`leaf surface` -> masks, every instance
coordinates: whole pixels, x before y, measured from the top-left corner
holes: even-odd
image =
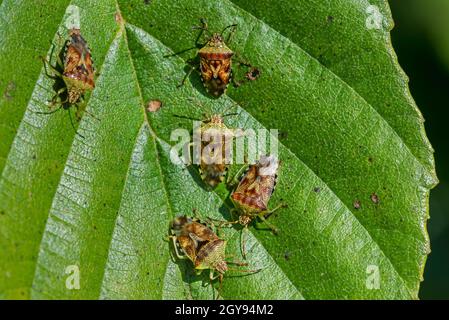
[[[216,294],[208,284],[208,274],[194,275],[190,263],[174,259],[167,237],[169,221],[179,214],[190,214],[194,210],[204,217],[229,218],[228,192],[223,186],[212,192],[205,191],[196,171],[173,164],[170,160],[171,134],[177,128],[193,129],[191,121],[174,116],[201,117],[202,112],[222,112],[232,106],[239,114],[225,119],[229,128],[280,129],[279,153],[282,163],[277,188],[270,202],[270,208],[284,201],[289,205],[269,220],[281,230],[279,236],[251,227],[248,234],[248,269],[263,269],[259,273],[243,275],[232,271],[225,279],[222,295],[228,299],[416,298],[429,245],[426,230],[429,190],[436,182],[431,149],[423,133],[422,123],[388,41],[388,28],[375,31],[365,29],[365,7],[335,2],[330,8],[336,25],[340,17],[353,25],[349,27],[327,27],[315,35],[305,26],[298,34],[290,31],[282,11],[270,10],[266,2],[253,10],[246,1],[151,1],[146,4],[142,1],[73,1],[58,9],[49,6],[22,8],[14,1],[5,0],[0,6],[0,40],[5,43],[0,52],[3,67],[14,46],[31,27],[23,21],[41,15],[52,18],[46,31],[20,52],[32,67],[29,74],[10,67],[4,75],[0,89],[7,90],[9,78],[14,79],[17,96],[3,96],[0,105],[2,131],[0,197],[0,295],[6,298],[100,298],[189,299],[212,298]],[[88,97],[87,110],[101,120],[86,115],[75,125],[82,137],[71,128],[68,109],[49,116],[36,113],[47,109],[46,101],[54,95],[53,81],[46,76],[37,56],[50,53],[48,37],[60,41],[55,31],[66,35],[67,21],[72,20],[74,5],[79,9],[81,30],[90,47],[99,74],[94,92]],[[262,74],[257,81],[247,82],[218,99],[211,99],[204,90],[197,73],[193,72],[182,88],[176,86],[188,71],[185,61],[194,55],[194,51],[175,56],[167,56],[193,46],[196,34],[190,28],[206,16],[211,30],[220,30],[232,23],[239,24],[231,46],[239,57],[257,67]],[[299,13],[308,12],[308,19],[320,22],[326,9],[321,4],[303,1],[288,10],[301,21]],[[240,231],[226,228],[222,236],[229,240],[228,253],[239,256]],[[320,57],[311,40],[303,41],[308,36],[319,43],[340,34],[327,48],[330,56]],[[73,265],[80,271],[80,289],[70,290],[67,284]],[[369,58],[351,50],[358,42],[377,54]],[[146,104],[155,98],[164,103],[157,113],[146,112]],[[371,287],[372,275],[379,270],[380,288]],[[245,69],[234,64],[236,78],[241,77]],[[17,30],[13,37],[5,34],[6,28]],[[383,1],[378,1],[381,10],[389,10]],[[366,71],[379,70],[378,78]]]

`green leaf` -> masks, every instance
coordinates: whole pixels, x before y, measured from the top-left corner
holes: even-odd
[[[416,298],[429,246],[426,230],[429,191],[436,182],[431,148],[425,136],[421,117],[408,91],[405,77],[398,65],[389,41],[390,15],[385,1],[375,1],[388,22],[380,29],[366,29],[367,5],[359,1],[333,2],[330,6],[309,1],[283,2],[275,8],[262,0],[257,8],[248,1],[100,1],[74,0],[51,5],[40,2],[4,0],[0,8],[0,62],[2,67],[0,109],[0,247],[0,297],[5,298],[80,298],[207,299],[215,296],[206,273],[196,277],[190,263],[174,259],[170,243],[166,239],[169,221],[179,214],[190,214],[195,209],[200,215],[229,219],[228,191],[222,186],[212,193],[203,189],[196,172],[170,162],[171,132],[179,127],[191,130],[192,122],[175,116],[202,117],[197,102],[208,112],[221,112],[237,103],[238,116],[225,118],[229,128],[272,128],[281,130],[279,148],[281,164],[278,186],[270,202],[271,208],[283,200],[289,205],[269,220],[281,230],[278,236],[251,227],[247,236],[249,270],[262,268],[261,273],[242,275],[230,271],[221,294],[226,299],[302,299],[348,298],[405,299]],[[50,38],[56,44],[73,17],[73,8],[79,8],[81,30],[90,47],[99,75],[86,109],[101,121],[86,114],[75,126],[82,137],[72,130],[68,109],[48,116],[36,113],[48,109],[46,102],[54,95],[53,82],[45,74],[38,56],[51,53]],[[185,63],[195,52],[166,57],[193,45],[197,33],[191,30],[201,17],[207,17],[210,30],[220,30],[232,23],[239,24],[230,48],[261,71],[259,80],[245,83],[216,100],[206,94],[197,73],[193,72],[183,87],[176,87],[189,69]],[[227,252],[239,256],[240,231],[226,228],[222,236],[229,240]],[[80,271],[80,289],[70,290],[66,284],[74,267]],[[146,113],[147,101],[159,98],[164,104],[158,112]],[[374,270],[380,273],[380,288],[369,286]],[[37,35],[34,21],[45,21]],[[236,66],[237,79],[245,70]]]

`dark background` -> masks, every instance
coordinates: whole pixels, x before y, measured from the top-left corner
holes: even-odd
[[[420,295],[421,299],[449,299],[449,151],[448,145],[449,133],[449,0],[389,0],[396,27],[392,30],[392,41],[400,64],[410,79],[410,90],[426,121],[425,125],[427,134],[435,151],[436,168],[440,183],[431,193],[430,200],[430,218],[428,225],[432,251],[428,258],[424,274],[424,281],[421,286]]]

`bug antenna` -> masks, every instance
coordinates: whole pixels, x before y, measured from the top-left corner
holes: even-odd
[[[211,32],[206,28],[203,26],[194,26],[193,25],[192,30],[201,30],[207,33],[208,33],[209,36],[212,36]]]
[[[174,114],[173,117],[184,119],[199,121],[204,121],[202,120],[197,118],[186,116]]]
[[[194,106],[198,111],[203,111],[204,107],[198,100],[191,97],[188,98],[188,99]],[[199,120],[200,119],[192,119],[195,120],[205,122],[209,122],[211,119],[212,118],[212,114],[208,112],[204,112],[202,113],[203,119]]]
[[[229,25],[223,29],[220,33],[220,35],[223,35],[224,31],[225,31],[230,28],[236,28],[237,26],[237,24],[231,24],[233,25]]]
[[[244,268],[244,270],[235,268],[228,268],[228,271],[232,271],[244,273],[250,273],[252,274],[260,272],[262,269],[249,270],[245,270]],[[234,277],[236,277],[235,274]]]
[[[223,283],[223,274],[220,274],[219,277],[219,288],[217,294],[217,299],[216,299],[217,301],[220,296],[222,291]]]
[[[238,115],[240,113],[231,113],[227,114],[227,112],[231,110],[233,108],[239,104],[235,102],[233,104],[225,108],[222,114],[223,117],[234,115]]]
[[[225,117],[238,115],[241,113],[236,113],[238,112],[234,113],[230,113],[222,115],[222,117]]]
[[[192,29],[197,30],[201,30],[205,32],[210,36],[212,36],[212,35],[208,28],[207,20],[204,18],[200,18],[201,26],[193,26]]]
[[[79,133],[78,132],[75,127],[73,121],[71,113],[71,109],[69,107],[68,111],[70,112],[68,112],[71,125],[75,133],[76,134],[80,136],[80,137],[84,139],[85,137]]]
[[[43,114],[47,115],[52,114],[60,110],[63,106],[62,103],[59,107],[54,110],[46,112],[37,111],[34,113],[39,114]]]

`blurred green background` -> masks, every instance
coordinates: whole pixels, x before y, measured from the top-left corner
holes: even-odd
[[[426,120],[426,128],[427,134],[435,150],[435,157],[437,173],[441,183],[431,192],[430,205],[430,212],[431,218],[428,224],[432,252],[428,258],[420,293],[421,299],[449,299],[449,151],[449,38],[449,0],[389,0],[396,27],[392,30],[392,42],[398,56],[399,62],[410,79],[410,90]]]

